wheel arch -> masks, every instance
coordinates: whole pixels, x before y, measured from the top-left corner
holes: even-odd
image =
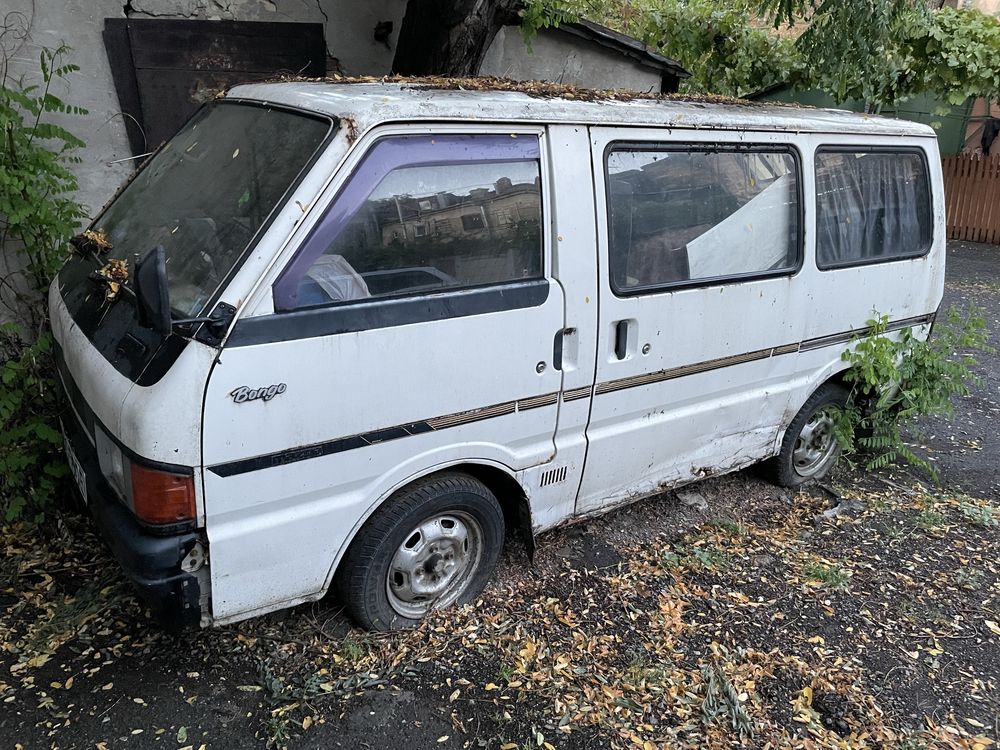
[[[396,494],[418,481],[440,474],[449,473],[463,473],[476,479],[484,484],[496,498],[501,508],[508,531],[514,531],[522,537],[531,558],[534,552],[534,542],[532,531],[530,501],[514,470],[499,461],[485,459],[465,459],[437,464],[407,476],[383,491],[358,521],[336,554],[326,578],[320,597],[329,591],[347,551],[375,513]]]
[[[792,398],[788,404],[784,413],[771,450],[771,456],[777,455],[784,439],[786,432],[801,409],[810,398],[820,389],[828,384],[835,384],[850,390],[851,385],[845,378],[850,365],[842,359],[839,351],[836,358],[830,360],[823,366],[815,370],[814,377],[810,377],[804,385],[796,389],[797,396]]]

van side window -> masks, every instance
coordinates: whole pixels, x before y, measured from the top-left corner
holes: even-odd
[[[800,206],[797,158],[791,150],[779,148],[730,149],[717,146],[688,145],[669,149],[625,146],[614,147],[607,155],[606,168],[609,214],[610,273],[612,289],[619,294],[633,294],[654,289],[792,272],[800,265]]]
[[[376,298],[427,293],[538,278],[542,276],[541,183],[537,137],[506,135],[389,136],[375,143],[274,288],[276,309],[288,309]]]
[[[929,251],[932,238],[932,223],[929,181],[925,159],[920,151],[884,151],[828,148],[819,150],[815,158],[817,202],[817,265],[823,269],[917,257]]]

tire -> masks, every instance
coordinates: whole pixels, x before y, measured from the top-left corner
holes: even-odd
[[[350,616],[360,626],[368,630],[385,631],[414,627],[429,610],[470,602],[481,592],[492,574],[503,545],[505,533],[504,516],[496,498],[483,483],[465,474],[450,472],[430,476],[398,491],[371,517],[351,543],[335,577],[335,589]]]
[[[822,420],[823,413],[842,408],[847,402],[848,392],[842,387],[832,383],[826,383],[814,392],[791,422],[785,433],[778,455],[762,464],[762,472],[770,481],[781,486],[795,488],[807,482],[822,480],[835,465],[840,455],[841,449],[832,428],[832,422]],[[812,439],[808,445],[799,441],[809,426],[813,428],[810,435]],[[811,462],[807,460],[811,453],[815,457]]]

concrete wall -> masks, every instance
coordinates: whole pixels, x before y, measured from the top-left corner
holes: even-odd
[[[90,109],[89,116],[64,118],[62,122],[88,144],[77,172],[80,179],[80,200],[92,210],[98,210],[132,169],[131,162],[115,163],[119,159],[131,156],[102,37],[105,18],[127,16],[134,18],[181,18],[188,19],[307,22],[325,24],[328,51],[346,74],[383,74],[389,71],[406,0],[368,0],[361,4],[346,0],[132,0],[126,3],[121,0],[2,0],[3,6],[17,13],[28,34],[10,60],[10,78],[38,82],[38,52],[40,47],[56,47],[63,42],[73,48],[68,58],[82,68],[58,94],[71,103]],[[393,21],[394,29],[388,45],[373,40],[373,29],[379,21]]]
[[[323,23],[331,62],[327,70],[334,70],[337,63],[344,74],[388,74],[407,0],[228,0],[0,0],[0,28],[7,30],[0,39],[9,82],[37,83],[40,79],[37,62],[40,48],[54,48],[64,43],[73,49],[66,59],[81,66],[81,71],[53,91],[65,101],[89,109],[89,115],[58,118],[60,122],[88,144],[80,154],[84,162],[74,167],[81,183],[78,198],[92,213],[99,210],[133,169],[134,161],[120,161],[131,156],[102,35],[105,18],[166,18]],[[394,29],[388,43],[376,42],[372,36],[376,22],[391,21]],[[0,276],[18,263],[13,247],[0,248]],[[9,317],[0,306],[0,323]]]
[[[645,92],[659,93],[662,79],[661,71],[642,65],[595,43],[555,29],[542,29],[533,40],[529,51],[518,28],[505,27],[500,30],[486,54],[479,73],[512,78],[518,80],[543,80],[595,88],[625,88]]]

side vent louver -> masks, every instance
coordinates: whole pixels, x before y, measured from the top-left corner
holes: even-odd
[[[564,481],[567,478],[568,470],[567,466],[557,468],[548,470],[541,475],[540,487],[544,487]]]

